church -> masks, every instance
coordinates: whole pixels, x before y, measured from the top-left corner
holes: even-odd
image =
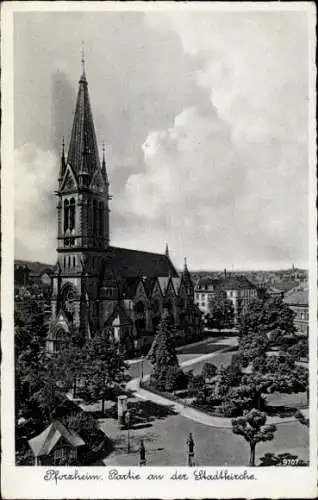
[[[198,332],[201,327],[201,314],[194,301],[194,287],[185,261],[183,272],[179,275],[170,259],[168,246],[163,254],[115,247],[110,244],[110,206],[109,183],[104,149],[100,160],[97,144],[84,65],[80,79],[69,148],[66,155],[63,144],[58,177],[57,198],[57,262],[52,278],[52,296],[51,301],[52,317],[47,347],[50,352],[61,349],[75,332],[85,341],[96,334],[107,333],[129,352],[139,351],[151,343],[163,311],[167,311],[172,325],[178,330]]]

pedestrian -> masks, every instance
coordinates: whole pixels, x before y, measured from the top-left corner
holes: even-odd
[[[143,440],[140,441],[139,453],[140,457],[139,458],[139,465],[141,466],[145,466],[146,464],[145,449]]]
[[[194,456],[194,442],[193,438],[192,433],[189,433],[189,436],[187,441],[188,451],[188,466],[190,467],[194,465],[194,460],[193,462]]]

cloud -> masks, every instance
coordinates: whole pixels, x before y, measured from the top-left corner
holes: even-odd
[[[37,259],[40,254],[54,257],[56,222],[53,197],[57,174],[52,151],[59,147],[60,135],[65,133],[67,142],[76,94],[68,82],[77,82],[79,66],[76,56],[83,35],[88,45],[88,81],[98,141],[102,138],[112,147],[112,158],[108,168],[113,198],[111,205],[111,242],[118,245],[160,251],[167,240],[176,265],[181,265],[184,254],[188,255],[191,267],[224,267],[235,263],[236,267],[277,266],[307,262],[307,201],[308,197],[307,120],[307,17],[300,12],[218,12],[178,12],[145,13],[61,14],[21,16],[16,26],[15,61],[15,116],[16,146],[34,142],[37,146],[22,146],[17,154],[18,163],[33,191],[33,198],[22,194],[23,203],[17,209],[19,256],[25,252]],[[37,196],[48,200],[37,214],[35,207]],[[34,149],[34,164],[25,158],[25,148]],[[27,226],[34,242],[22,240]],[[51,243],[43,241],[39,227],[43,227]],[[46,163],[44,179],[40,166]],[[64,86],[67,91],[61,100]]]
[[[150,132],[142,147],[147,170],[130,177],[126,183],[125,200],[118,209],[127,210],[160,228],[164,221],[170,233],[179,263],[186,248],[195,255],[195,265],[209,266],[235,263],[246,268],[260,261],[269,265],[285,265],[293,261],[307,263],[307,216],[308,182],[307,137],[307,37],[306,18],[299,13],[247,14],[192,14],[179,13],[159,16],[147,15],[147,22],[155,29],[163,30],[172,29],[178,34],[186,54],[199,55],[202,61],[201,68],[196,71],[197,85],[208,90],[210,101],[205,108],[194,107],[185,109],[177,115],[172,128]]]
[[[56,225],[55,210],[56,202],[54,192],[56,188],[57,168],[58,163],[55,154],[51,151],[39,150],[35,144],[27,144],[15,151],[15,183],[14,187],[15,231],[15,252],[20,258],[33,259],[50,263],[54,262],[56,258]]]

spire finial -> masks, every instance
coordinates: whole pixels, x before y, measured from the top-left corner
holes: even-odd
[[[184,257],[184,268],[186,271],[187,267],[187,259],[188,258]]]
[[[85,45],[83,40],[81,43],[81,61],[82,69],[82,73],[85,74]]]
[[[168,258],[169,256],[169,252],[168,243],[166,243],[165,252],[165,254]]]
[[[64,135],[62,138],[62,155],[64,158],[65,152],[65,144]]]
[[[106,172],[106,167],[105,152],[105,143],[103,139],[102,144],[102,166],[105,170]]]

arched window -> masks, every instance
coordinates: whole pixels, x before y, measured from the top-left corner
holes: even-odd
[[[68,268],[72,267],[71,266],[71,258],[69,255],[68,260]]]
[[[73,265],[74,269],[76,265],[76,259],[74,255],[73,257]]]
[[[55,334],[55,338],[54,347],[55,352],[57,352],[64,348],[66,348],[65,347],[69,341],[69,337],[66,331],[60,328]]]
[[[134,308],[135,316],[135,324],[136,328],[139,332],[145,330],[146,326],[145,310],[145,306],[143,302],[139,301],[135,304]]]
[[[152,303],[152,318],[153,328],[155,332],[156,330],[161,318],[161,311],[160,302],[158,299],[154,299]]]
[[[69,227],[71,231],[75,228],[75,200],[73,197],[70,201],[70,222]]]
[[[69,227],[69,202],[70,201],[66,200],[64,202],[64,233]]]
[[[103,217],[103,204],[101,201],[99,204],[99,231],[101,238],[103,235],[104,230]]]
[[[64,270],[66,267],[66,257],[64,257]]]
[[[98,225],[97,224],[98,213],[97,212],[97,205],[96,200],[93,200],[93,232],[94,236],[95,236],[97,229]]]

